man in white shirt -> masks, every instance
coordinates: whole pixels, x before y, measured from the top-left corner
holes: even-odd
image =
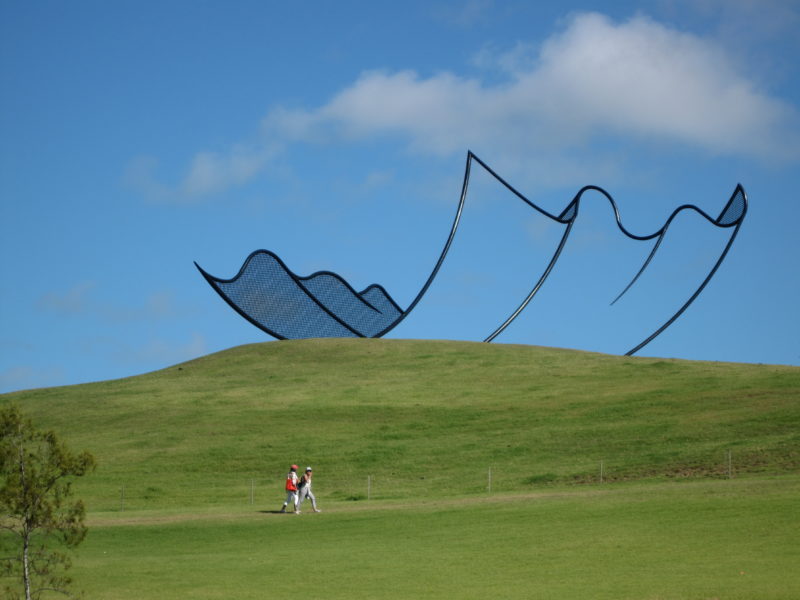
[[[296,512],[300,513],[299,508],[305,498],[310,498],[314,512],[322,512],[317,508],[315,496],[311,490],[313,472],[311,467],[308,466],[304,474],[301,476],[299,484],[299,499]]]

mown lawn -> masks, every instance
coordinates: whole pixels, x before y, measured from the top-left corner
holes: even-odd
[[[0,395],[0,403],[15,402],[41,427],[52,427],[73,449],[93,451],[99,465],[96,473],[80,483],[81,494],[92,510],[111,510],[122,506],[133,509],[220,505],[249,501],[251,485],[263,497],[278,493],[288,464],[313,464],[323,494],[333,501],[366,496],[369,476],[373,498],[390,499],[444,493],[480,494],[487,489],[490,468],[495,491],[515,491],[546,483],[599,482],[602,462],[604,482],[658,478],[727,477],[729,454],[734,475],[799,473],[800,461],[800,368],[622,357],[538,347],[437,341],[328,339],[268,343],[239,347],[146,375],[107,382]]]
[[[797,518],[800,477],[653,483],[624,483],[552,489],[543,492],[411,501],[346,502],[330,503],[321,514],[281,515],[255,509],[216,509],[203,512],[155,511],[95,516],[90,535],[78,555],[73,575],[90,598],[193,599],[285,597],[300,593],[310,598],[484,598],[709,599],[791,599],[800,597],[800,579],[794,574],[800,561],[800,522]]]
[[[97,457],[98,471],[74,483],[75,494],[88,505],[91,533],[75,557],[74,577],[90,598],[259,598],[304,594],[309,598],[514,598],[758,599],[800,598],[798,505],[800,474],[800,368],[622,357],[539,347],[435,341],[330,339],[264,343],[236,348],[145,375],[113,381],[0,395],[0,405],[14,402],[40,428],[52,428],[74,451],[89,450]],[[315,489],[324,513],[296,516],[271,514],[283,501],[282,480],[290,463],[314,465]]]

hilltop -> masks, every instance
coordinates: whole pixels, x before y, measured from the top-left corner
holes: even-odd
[[[322,496],[344,499],[412,497],[430,493],[467,494],[495,490],[527,490],[545,484],[685,477],[719,477],[797,472],[800,465],[800,367],[715,363],[614,356],[541,347],[442,341],[325,339],[273,342],[237,347],[148,374],[112,381],[0,395],[0,402],[16,401],[39,426],[55,428],[73,449],[91,449],[100,463],[97,473],[81,485],[94,507],[116,507],[123,493],[128,505],[219,504],[276,485],[289,462],[314,463]]]

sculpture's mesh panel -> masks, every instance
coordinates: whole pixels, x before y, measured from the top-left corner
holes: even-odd
[[[744,193],[741,187],[738,187],[733,196],[717,220],[718,225],[730,225],[738,221],[742,216],[746,207],[746,202]]]
[[[342,281],[339,277],[329,273],[320,273],[302,281],[303,285],[330,311],[343,321],[366,337],[372,337],[390,325],[400,314],[382,294],[371,294],[366,298],[359,295]]]
[[[377,285],[372,285],[361,293],[361,297],[364,299],[377,310],[384,314],[389,315],[399,316],[402,312],[400,308],[396,305],[383,288]]]
[[[379,286],[372,286],[360,294],[363,298],[378,310],[382,316],[380,320],[371,321],[365,333],[370,336],[375,336],[394,323],[403,313],[394,302],[390,300],[386,292]]]
[[[286,338],[293,339],[319,337],[356,337],[356,334],[337,321],[306,293],[275,257],[267,253],[255,253],[247,262],[238,276],[230,281],[216,281],[216,285],[229,300],[239,310],[264,328]]]
[[[574,202],[569,205],[562,213],[558,218],[562,221],[570,221],[575,218],[576,212],[578,207],[578,203]]]

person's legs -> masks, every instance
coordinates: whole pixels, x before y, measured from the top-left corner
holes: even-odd
[[[313,493],[309,488],[306,492],[307,497],[308,496],[311,501],[313,510],[316,512],[320,512],[321,511],[317,508],[316,501],[315,497]]]
[[[298,491],[287,491],[287,497],[280,512],[285,512],[287,506],[290,502],[293,504],[293,508],[295,512],[298,510]]]

